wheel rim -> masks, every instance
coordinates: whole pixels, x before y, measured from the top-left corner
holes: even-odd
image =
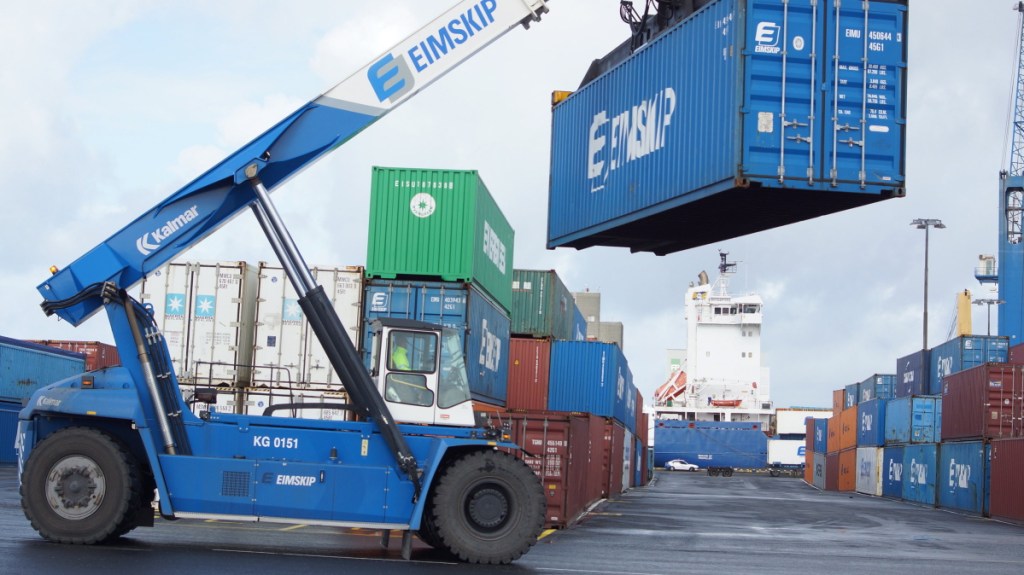
[[[64,457],[50,468],[46,480],[46,497],[50,508],[63,519],[80,520],[90,516],[97,511],[102,504],[106,489],[105,477],[99,465],[93,459],[79,455]]]
[[[465,519],[476,533],[491,535],[500,533],[509,523],[512,507],[512,498],[507,489],[500,485],[492,483],[485,483],[471,487],[465,499],[464,512]]]

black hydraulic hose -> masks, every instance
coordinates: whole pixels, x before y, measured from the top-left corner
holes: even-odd
[[[312,329],[323,346],[331,364],[338,373],[355,405],[364,413],[373,418],[400,467],[412,481],[415,489],[414,501],[418,498],[421,488],[417,462],[380,394],[376,390],[373,382],[322,286],[317,287],[299,299],[299,304],[309,321]]]
[[[98,297],[104,299],[115,299],[119,298],[118,289],[111,282],[103,282],[89,285],[73,296],[62,300],[50,301],[43,301],[40,305],[44,312],[47,316],[51,315],[58,310],[63,309],[77,305],[93,297]]]

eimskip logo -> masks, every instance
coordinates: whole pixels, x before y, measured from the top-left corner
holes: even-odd
[[[757,26],[755,34],[755,53],[777,54],[781,52],[781,48],[779,47],[781,34],[781,28],[776,22],[760,22]]]

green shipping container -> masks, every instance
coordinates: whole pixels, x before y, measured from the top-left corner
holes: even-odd
[[[574,321],[576,306],[573,296],[553,270],[520,270],[516,269],[513,273],[511,318],[512,322],[512,334],[536,337],[547,337],[563,340],[574,340]]]
[[[412,277],[471,282],[491,296],[507,312],[511,311],[514,231],[487,189],[477,171],[469,171],[374,167],[372,177],[368,252],[366,270],[368,277],[390,279]]]

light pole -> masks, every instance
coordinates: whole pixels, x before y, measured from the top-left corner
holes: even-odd
[[[991,306],[1004,304],[1005,300],[997,299],[984,298],[982,299],[975,299],[972,303],[976,305],[987,305],[987,335],[991,336]]]
[[[927,341],[928,335],[928,271],[929,237],[929,228],[934,227],[937,229],[944,229],[946,226],[938,219],[915,219],[910,223],[917,228],[925,230],[925,247],[924,270],[924,300],[923,323],[923,351],[928,349]]]

